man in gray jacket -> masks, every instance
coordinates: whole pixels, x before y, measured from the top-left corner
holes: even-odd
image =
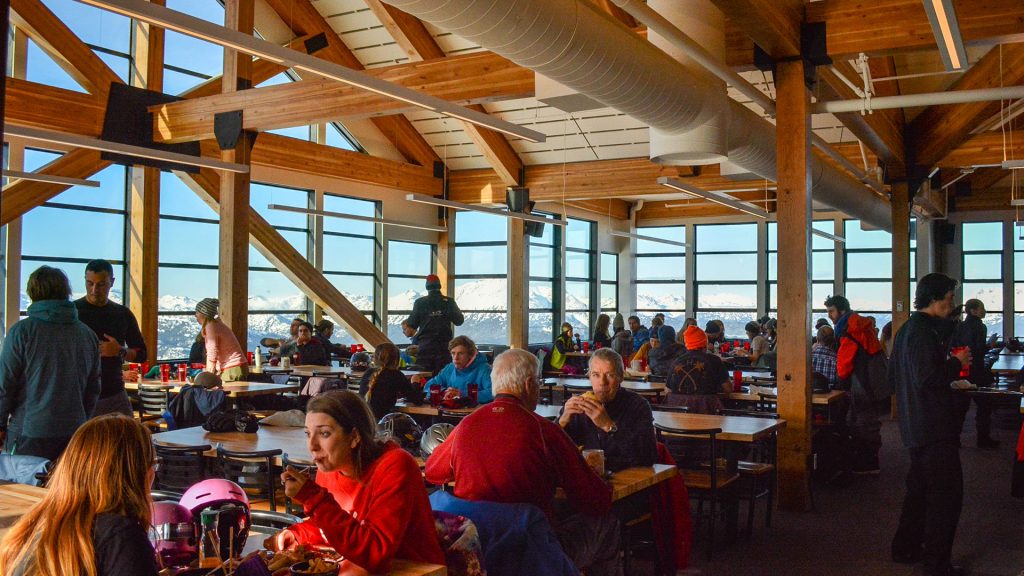
[[[71,290],[67,277],[60,269],[42,266],[29,277],[27,291],[32,303],[28,309],[28,317],[15,324],[6,337],[0,359],[0,440],[6,440],[4,451],[9,454],[33,455],[55,460],[63,451],[78,427],[88,419],[93,411],[100,392],[100,359],[98,341],[92,329],[79,321],[75,304],[69,300]]]

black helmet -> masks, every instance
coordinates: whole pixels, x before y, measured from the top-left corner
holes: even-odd
[[[377,426],[378,436],[392,440],[405,450],[414,456],[418,455],[420,442],[424,431],[413,418],[407,414],[399,412],[394,412],[386,415],[380,419]]]
[[[359,372],[368,370],[371,362],[370,355],[366,352],[358,352],[350,357],[350,366],[352,371]]]
[[[448,423],[438,423],[431,426],[424,432],[420,441],[420,449],[422,457],[428,457],[439,445],[443,443],[455,428],[454,424]]]

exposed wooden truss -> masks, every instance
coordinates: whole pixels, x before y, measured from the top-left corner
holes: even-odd
[[[217,113],[243,110],[243,128],[252,131],[264,131],[351,118],[360,118],[419,110],[415,105],[329,80],[315,79],[185,100],[151,107],[154,117],[154,138],[161,142],[180,142],[214,137],[214,118]],[[534,90],[534,76],[532,72],[491,53],[479,53],[367,70],[367,74],[429,95],[463,104],[495,101],[533,96]]]
[[[799,55],[801,51],[801,24],[804,19],[804,5],[802,0],[711,0],[724,13],[729,20],[762,48],[767,53],[777,59],[789,58]]]

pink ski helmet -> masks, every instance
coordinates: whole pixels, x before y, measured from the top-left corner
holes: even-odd
[[[168,567],[185,566],[197,558],[197,543],[195,526],[191,512],[183,506],[177,503],[164,501],[152,503],[152,525],[150,535],[150,539],[156,552],[160,556],[163,565]]]
[[[189,510],[196,519],[204,508],[216,507],[230,503],[237,504],[249,509],[249,500],[244,490],[235,483],[225,479],[214,478],[201,481],[188,488],[181,498],[180,504]]]

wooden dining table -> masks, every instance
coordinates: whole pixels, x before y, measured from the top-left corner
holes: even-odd
[[[991,367],[991,371],[996,374],[1015,375],[1019,373],[1024,367],[1024,354],[1018,353],[1001,353]]]
[[[667,392],[667,387],[665,383],[661,382],[652,382],[629,380],[623,380],[621,384],[621,388],[632,391],[643,396],[653,396],[660,401],[661,396]],[[588,390],[592,389],[589,380],[585,378],[571,378],[563,377],[561,378],[549,378],[544,380],[543,385],[552,389],[559,388],[563,393],[570,390]]]
[[[229,398],[240,398],[281,394],[288,392],[295,392],[299,391],[299,386],[292,384],[274,384],[258,382],[252,382],[236,381],[222,384],[221,388]],[[171,394],[177,394],[185,383],[174,381],[165,383],[159,380],[143,380],[142,385],[166,388]],[[139,388],[139,382],[125,382],[125,389],[136,393]]]
[[[276,426],[261,424],[256,433],[230,432],[211,432],[199,427],[192,427],[157,433],[152,436],[154,444],[169,446],[193,446],[210,445],[212,449],[205,454],[212,457],[216,457],[216,445],[220,444],[227,450],[247,452],[279,449],[291,459],[302,462],[312,463],[309,457],[304,427]],[[281,459],[277,458],[275,464],[280,465]]]
[[[717,435],[717,439],[728,442],[749,443],[756,442],[767,438],[772,434],[777,432],[786,426],[786,420],[780,419],[673,412],[654,410],[654,423],[681,429],[712,428],[719,428],[723,431]]]
[[[437,417],[441,414],[442,408],[433,406],[429,404],[409,404],[401,401],[396,404],[396,410],[407,414],[424,416]],[[547,419],[557,419],[561,410],[561,405],[549,405],[539,404],[534,411],[539,415]],[[487,404],[482,404],[475,407],[471,407],[454,409],[443,409],[445,413],[456,415],[467,415]]]

